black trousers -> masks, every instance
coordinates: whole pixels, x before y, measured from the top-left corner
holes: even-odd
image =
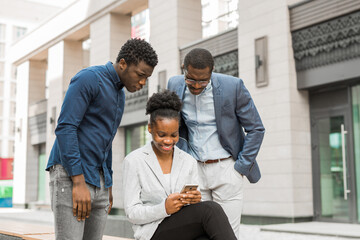
[[[151,239],[152,240],[204,240],[208,239],[215,240],[237,240],[229,222],[228,219],[220,205],[211,201],[206,201],[186,206],[176,213],[164,219],[155,232]]]

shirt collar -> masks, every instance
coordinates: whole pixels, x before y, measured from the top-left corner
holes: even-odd
[[[115,86],[118,90],[121,90],[124,86],[124,85],[121,81],[114,67],[112,62],[110,61],[108,61],[105,66],[106,66],[106,67],[110,74],[111,78],[111,79],[113,82]]]
[[[203,92],[207,92],[211,90],[212,90],[212,82],[210,78],[209,82],[205,88]]]

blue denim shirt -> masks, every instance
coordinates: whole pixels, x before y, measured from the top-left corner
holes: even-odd
[[[100,177],[99,170],[103,169],[106,189],[112,185],[112,142],[122,117],[124,109],[125,96],[120,79],[111,62],[109,62],[105,65],[89,67],[80,71],[72,78],[64,100],[59,118],[57,127],[55,131],[56,139],[50,154],[46,170],[56,164],[61,164],[66,170],[69,176],[84,174],[85,181],[95,186],[100,187]]]

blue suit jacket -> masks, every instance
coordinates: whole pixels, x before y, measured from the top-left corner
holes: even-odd
[[[246,89],[242,80],[238,78],[227,75],[216,73],[212,73],[211,80],[213,90],[215,114],[217,128],[220,142],[224,149],[229,152],[236,161],[234,167],[238,172],[246,176],[250,183],[255,183],[260,179],[261,175],[256,159],[259,150],[262,142],[265,130],[260,117],[248,90]],[[180,99],[183,101],[186,84],[185,86],[184,75],[170,77],[168,84],[168,89],[177,93]],[[188,152],[188,130],[182,118],[180,129],[180,139],[178,143],[178,147]],[[245,136],[244,130],[247,134]]]

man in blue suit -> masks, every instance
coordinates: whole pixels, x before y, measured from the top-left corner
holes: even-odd
[[[198,162],[198,167],[202,200],[212,200],[219,203],[223,208],[236,235],[239,239],[239,231],[243,201],[243,176],[247,177],[250,183],[256,183],[261,176],[256,158],[262,142],[265,130],[257,110],[249,93],[241,79],[231,76],[212,72],[214,67],[214,59],[207,49],[195,48],[185,56],[183,68],[184,75],[171,77],[168,83],[168,89],[176,92],[184,104],[181,112],[182,122],[180,129],[180,138],[178,146],[193,156]]]

